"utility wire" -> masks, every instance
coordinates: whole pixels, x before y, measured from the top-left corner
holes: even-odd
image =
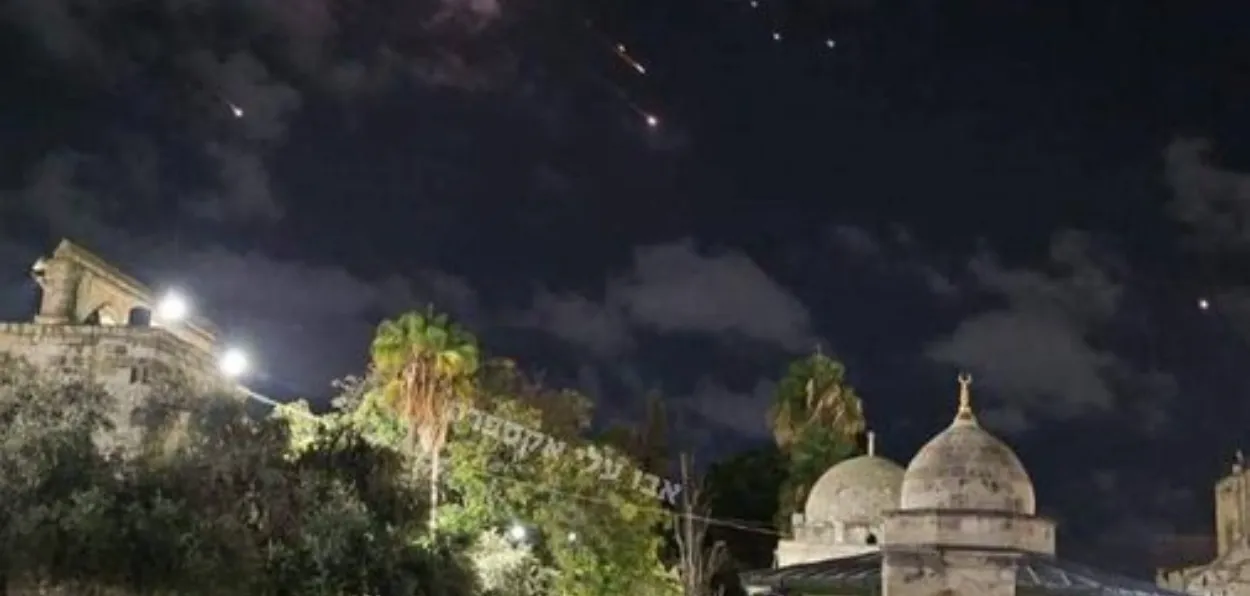
[[[756,534],[785,538],[787,535],[770,527],[751,526],[749,521],[713,517],[673,511],[659,507],[635,506],[640,510],[681,519],[688,519],[705,523],[709,525],[723,527]],[[588,502],[617,507],[618,503],[599,497],[563,491],[550,486],[502,474],[493,474],[490,478],[527,486],[553,494]],[[243,386],[239,386],[240,391],[247,397],[276,408],[285,405]],[[321,420],[317,415],[301,410],[287,409],[312,422]]]

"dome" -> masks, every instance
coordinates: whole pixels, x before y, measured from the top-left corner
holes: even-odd
[[[885,512],[898,508],[901,486],[903,479],[903,468],[894,461],[874,455],[873,441],[870,433],[868,454],[840,462],[824,473],[813,486],[808,496],[805,512],[806,523],[817,524],[839,522],[877,524],[883,519]]]
[[[1006,512],[1034,516],[1036,506],[1033,486],[1023,466],[1010,447],[979,426],[971,407],[968,387],[972,378],[961,376],[960,411],[951,425],[924,445],[909,464],[903,477],[900,501],[900,509],[949,509]]]

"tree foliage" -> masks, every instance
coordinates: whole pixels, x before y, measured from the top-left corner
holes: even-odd
[[[676,596],[678,588],[674,575],[661,564],[662,529],[669,518],[655,495],[647,495],[634,485],[638,477],[634,466],[620,469],[617,479],[605,479],[603,469],[591,470],[586,455],[590,450],[616,461],[628,460],[613,448],[582,439],[590,424],[590,400],[574,391],[545,388],[506,359],[485,362],[474,379],[473,406],[477,412],[529,428],[535,446],[528,450],[465,422],[450,427],[442,486],[446,498],[439,504],[439,535],[449,543],[468,549],[484,587],[499,586],[501,577],[508,577],[506,596],[613,596],[625,593],[640,596]],[[360,435],[402,452],[403,434],[396,431],[395,411],[387,408],[380,381],[365,380],[361,400],[342,400],[340,409],[315,419],[308,419],[302,406],[288,406],[284,415],[293,419],[297,435],[318,428],[352,428]],[[515,524],[523,524],[529,537],[527,544],[508,544],[501,534]]]
[[[819,352],[792,363],[778,385],[768,419],[776,442],[787,462],[787,471],[780,495],[777,522],[782,527],[788,527],[791,515],[802,508],[811,487],[826,470],[856,451],[856,437],[866,429],[862,402],[847,380],[844,364]]]
[[[446,317],[429,309],[425,313],[411,312],[380,324],[371,347],[372,367],[380,382],[382,402],[408,428],[408,446],[414,453],[418,445],[430,464],[430,489],[432,525],[438,501],[441,454],[451,422],[451,417],[456,403],[465,400],[471,393],[472,380],[478,368],[479,356],[476,337]]]
[[[712,527],[709,532],[713,539],[725,542],[734,565],[743,570],[766,568],[772,565],[778,538],[766,532],[772,527],[779,508],[779,497],[787,475],[788,463],[776,445],[769,446],[743,452],[709,466],[705,479],[708,501],[713,517],[738,520],[743,524],[757,526],[765,531],[759,533],[745,532],[722,527]]]
[[[423,596],[678,596],[678,575],[662,561],[663,540],[673,520],[640,467],[663,468],[663,411],[655,400],[647,428],[619,446],[588,438],[593,403],[575,391],[551,388],[503,358],[481,362],[475,338],[446,318],[428,311],[405,315],[382,325],[371,347],[372,366],[364,377],[345,380],[332,410],[318,415],[302,402],[279,407],[271,417],[251,418],[236,396],[197,395],[181,378],[156,379],[140,406],[120,417],[120,405],[98,387],[59,378],[14,359],[0,357],[0,420],[6,427],[0,457],[0,594],[92,595]],[[524,444],[453,419],[462,404],[528,430]],[[518,522],[529,530],[525,541],[514,541],[504,532]],[[425,524],[437,513],[438,527]]]
[[[289,451],[291,435],[282,420],[253,421],[236,398],[167,390],[151,396],[131,418],[140,425],[142,450],[122,458],[111,442],[110,414],[117,407],[100,388],[56,379],[21,362],[0,358],[0,417],[9,429],[0,445],[0,495],[4,500],[0,544],[1,588],[11,594],[223,595],[227,594],[343,596],[369,594],[467,596],[475,593],[474,579],[462,558],[447,550],[420,546],[425,501],[412,488],[398,458],[352,432],[319,430],[297,457]]]

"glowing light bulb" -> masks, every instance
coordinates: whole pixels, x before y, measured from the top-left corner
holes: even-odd
[[[772,36],[775,42],[776,41],[780,41],[782,40],[782,36],[780,32],[773,32]]]
[[[509,537],[514,541],[519,542],[525,540],[527,533],[526,528],[517,522],[511,526],[508,533]]]
[[[189,304],[185,297],[176,292],[170,292],[163,297],[157,306],[155,314],[157,319],[162,322],[168,323],[179,322],[186,318],[190,310]]]
[[[1209,301],[1205,298],[1200,298],[1198,301],[1198,309],[1205,311],[1209,309],[1210,305]]]
[[[645,116],[646,123],[649,127],[654,128],[658,127],[659,121],[657,117],[649,114]]]
[[[249,367],[249,360],[246,354],[242,351],[238,349],[230,349],[223,354],[219,362],[219,368],[222,374],[230,378],[237,378],[246,373]]]

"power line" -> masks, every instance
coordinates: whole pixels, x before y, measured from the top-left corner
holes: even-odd
[[[789,536],[774,529],[748,525],[748,521],[713,517],[673,511],[658,507],[634,506],[640,510],[656,513],[680,519],[689,519],[702,522],[710,525],[730,528],[742,531],[775,537],[785,538]],[[530,486],[547,492],[585,501],[611,506],[618,505],[610,500],[592,496],[564,491],[542,484],[503,475],[493,475],[492,478]]]
[[[681,519],[688,519],[705,523],[709,525],[723,527],[751,533],[784,538],[789,536],[770,527],[751,526],[748,521],[706,516],[674,511],[659,507],[634,505],[640,510]],[[527,486],[546,492],[584,501],[610,506],[617,506],[618,504],[608,499],[564,491],[547,485],[502,474],[491,474],[490,478]],[[286,405],[256,392],[244,386],[239,387],[246,397],[276,408]],[[318,423],[321,418],[310,412],[292,408],[286,410],[294,412],[301,417]]]

